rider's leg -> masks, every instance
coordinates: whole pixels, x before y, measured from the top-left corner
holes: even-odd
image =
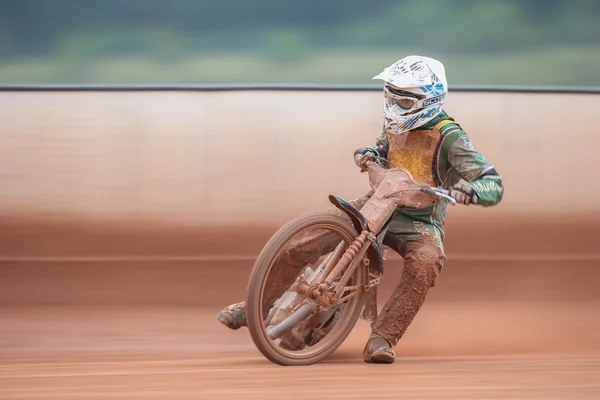
[[[271,304],[284,293],[293,282],[306,264],[316,262],[321,255],[333,250],[340,240],[336,233],[329,231],[310,231],[304,235],[297,237],[282,252],[277,261],[278,265],[273,268],[274,275],[268,279],[272,283],[265,292],[264,303]],[[245,301],[232,304],[220,311],[217,315],[217,319],[227,327],[234,330],[246,325],[245,310]],[[368,195],[349,202],[358,209],[362,208],[370,196]],[[337,208],[333,208],[328,211],[350,221],[349,217],[342,211]]]
[[[443,266],[446,258],[444,252],[441,232],[431,224],[416,221],[412,221],[406,228],[387,233],[384,243],[399,253],[404,259],[404,269],[399,283],[395,289],[376,320],[371,324],[372,332],[363,354],[365,362],[386,363],[394,362],[395,356],[393,348],[401,338],[421,307],[429,289],[435,285],[435,281]]]

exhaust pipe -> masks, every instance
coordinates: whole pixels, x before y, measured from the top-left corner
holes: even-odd
[[[272,339],[277,339],[290,330],[296,325],[303,320],[310,316],[313,312],[312,307],[308,304],[304,304],[297,310],[283,321],[277,325],[270,325],[266,328],[266,332],[268,336]]]

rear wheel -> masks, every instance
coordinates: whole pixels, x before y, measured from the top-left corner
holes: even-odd
[[[306,315],[307,304],[312,302],[291,291],[287,291],[298,275],[302,274],[305,279],[323,266],[325,260],[340,242],[345,250],[358,234],[352,225],[340,217],[331,213],[313,213],[294,219],[279,229],[267,243],[257,258],[250,276],[246,302],[247,323],[252,339],[259,350],[268,360],[281,365],[308,365],[321,361],[335,351],[344,341],[355,325],[365,300],[365,293],[362,292],[333,308],[318,307],[318,311],[294,324],[294,328],[275,340],[266,328],[282,313],[288,316],[302,308],[298,315]],[[347,286],[365,285],[365,272],[363,267],[359,265]],[[313,310],[317,307],[312,303]]]

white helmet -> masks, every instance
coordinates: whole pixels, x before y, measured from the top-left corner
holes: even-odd
[[[390,134],[399,134],[426,124],[440,113],[447,94],[448,88],[443,64],[435,59],[421,56],[411,55],[397,61],[373,78],[384,80],[384,97],[385,131]]]

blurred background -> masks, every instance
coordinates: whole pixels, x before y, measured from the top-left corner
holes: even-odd
[[[175,399],[336,397],[389,398],[407,397],[600,399],[599,249],[595,239],[600,225],[600,187],[596,171],[599,140],[595,118],[600,106],[600,0],[371,0],[367,1],[181,0],[0,0],[0,323],[0,399],[166,397]],[[304,212],[328,210],[331,192],[351,200],[368,191],[367,177],[359,173],[350,155],[357,147],[372,144],[383,126],[381,85],[370,78],[408,53],[435,57],[445,64],[451,88],[446,108],[503,176],[506,195],[497,207],[449,207],[445,246],[448,259],[424,307],[396,349],[399,361],[385,371],[364,366],[361,356],[370,325],[362,319],[342,347],[326,363],[306,369],[276,369],[260,356],[245,330],[228,331],[216,321],[215,314],[226,305],[243,300],[248,276],[256,256],[281,224]],[[356,90],[213,90],[198,84],[373,84]],[[404,261],[390,253],[379,297],[380,308],[399,280]],[[117,90],[91,84],[124,84]],[[167,84],[161,90],[144,84]],[[77,90],[60,84],[80,84]]]
[[[372,76],[404,54],[434,54],[445,61],[452,84],[549,85],[596,85],[600,80],[600,23],[600,3],[594,0],[379,0],[361,1],[307,0],[294,2],[273,0],[214,0],[202,1],[180,0],[84,0],[1,0],[0,5],[0,81],[6,83],[214,83],[261,82],[369,83]]]

